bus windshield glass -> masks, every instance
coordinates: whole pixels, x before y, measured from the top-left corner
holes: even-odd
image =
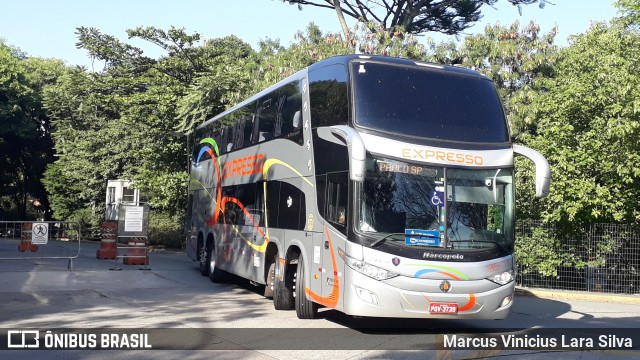
[[[369,129],[402,135],[435,139],[446,141],[459,141],[481,143],[506,143],[509,138],[507,126],[501,104],[493,83],[486,78],[427,67],[393,65],[370,62],[352,62],[352,69],[355,109],[355,121],[357,125]]]
[[[385,241],[392,242],[401,246],[420,246],[434,249],[441,248],[470,250],[479,249],[498,248],[505,251],[512,250],[514,240],[513,231],[514,221],[513,196],[513,170],[508,168],[498,169],[457,169],[413,164],[383,159],[370,159],[365,183],[360,187],[360,204],[356,229],[359,233],[370,236],[372,243],[386,237]]]

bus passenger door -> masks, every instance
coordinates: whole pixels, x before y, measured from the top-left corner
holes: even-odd
[[[338,254],[339,249],[344,249],[346,240],[347,224],[349,220],[348,193],[348,182],[349,184],[348,172],[328,173],[326,179],[325,217],[326,223],[322,237],[322,250],[323,274],[322,290],[323,304],[330,308],[335,308],[341,306],[338,302],[342,292],[343,280],[344,263]]]
[[[340,238],[336,238],[330,230],[327,237],[327,233],[323,234],[322,249],[323,272],[322,283],[322,292],[323,304],[329,308],[337,308],[340,297],[343,284],[343,270],[341,266],[342,262],[337,255],[338,248],[336,245],[336,240],[340,241]]]

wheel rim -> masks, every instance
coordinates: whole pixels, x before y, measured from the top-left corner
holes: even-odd
[[[210,257],[209,262],[209,273],[212,274],[214,273],[216,263],[215,248],[212,248]]]
[[[274,290],[275,278],[275,263],[270,266],[270,267],[268,275],[268,281],[267,286],[271,286],[270,287],[272,291]]]

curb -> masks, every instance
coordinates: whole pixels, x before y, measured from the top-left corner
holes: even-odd
[[[568,300],[575,300],[586,301],[603,302],[627,304],[636,305],[640,305],[640,295],[629,295],[615,294],[599,293],[572,291],[560,290],[533,289],[529,288],[517,287],[514,293],[518,296],[527,296],[547,299]]]
[[[170,248],[166,248],[150,246],[147,250],[150,253],[162,253],[178,255],[185,255],[185,251],[183,250],[174,249]]]
[[[150,253],[165,253],[169,254],[182,255],[186,254],[186,251],[184,250],[172,248],[166,248],[162,246],[151,245],[153,246],[147,246],[147,252]],[[100,245],[101,241],[97,240],[81,239],[82,244],[83,243],[87,243]]]

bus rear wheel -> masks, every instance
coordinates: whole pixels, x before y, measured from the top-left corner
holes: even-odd
[[[275,269],[274,267],[273,290],[273,298],[274,308],[277,310],[291,310],[294,306],[293,280],[293,276],[290,271],[285,271],[286,269],[281,269],[283,277],[282,281],[275,273]],[[277,255],[274,261],[275,266],[278,267],[278,262]]]
[[[204,241],[199,241],[198,252],[199,267],[199,271],[202,276],[207,276],[209,272],[208,266],[207,251],[207,250],[203,242]]]
[[[208,271],[209,271],[208,275],[211,282],[215,283],[219,283],[224,281],[224,272],[216,266],[216,258],[215,247],[212,243],[211,246],[207,253],[208,267]]]
[[[301,256],[296,270],[295,299],[295,305],[297,317],[300,319],[312,319],[316,318],[318,310],[318,304],[311,301],[306,298],[305,289],[304,259]]]
[[[269,298],[273,298],[274,285],[275,281],[275,272],[276,268],[277,254],[274,258],[274,261],[270,263],[269,268],[267,273],[266,282],[264,293],[264,297]]]

